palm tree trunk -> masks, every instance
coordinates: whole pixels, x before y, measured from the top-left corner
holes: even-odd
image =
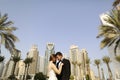
[[[111,80],[112,80],[112,72],[110,68],[109,64],[107,64],[108,71],[110,79]]]
[[[98,70],[99,80],[101,80],[101,78],[99,66],[97,66]]]
[[[103,68],[101,69],[102,73],[101,72],[102,75],[102,80],[105,80]]]
[[[26,79],[27,80],[29,68],[30,65],[28,64],[27,70]]]

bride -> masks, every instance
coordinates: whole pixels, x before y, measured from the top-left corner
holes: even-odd
[[[49,76],[48,80],[58,80],[56,76],[56,74],[60,74],[62,69],[63,63],[61,63],[59,69],[57,69],[56,65],[53,63],[56,61],[56,57],[55,54],[51,54],[49,59],[48,70],[48,78]]]

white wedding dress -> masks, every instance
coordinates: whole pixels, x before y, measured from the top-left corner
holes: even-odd
[[[54,64],[51,62],[49,63],[48,72],[48,76],[49,76],[48,80],[58,80],[55,73],[53,69],[51,69],[50,64]]]

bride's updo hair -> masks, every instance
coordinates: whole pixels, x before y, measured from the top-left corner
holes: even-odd
[[[56,58],[56,55],[55,54],[51,54],[49,60],[50,61],[51,61]]]

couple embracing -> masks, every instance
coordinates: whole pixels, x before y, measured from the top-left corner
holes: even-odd
[[[70,68],[70,61],[64,58],[63,57],[62,53],[60,52],[55,53],[57,54],[51,54],[49,59],[48,70],[48,76],[49,76],[48,80],[69,80],[70,78],[71,71]]]

